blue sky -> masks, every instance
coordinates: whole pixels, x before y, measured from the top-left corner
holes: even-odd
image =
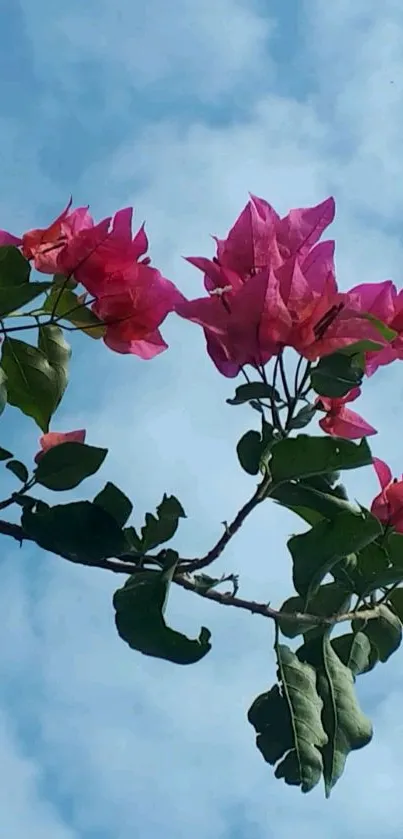
[[[251,191],[268,199],[280,212],[336,196],[337,267],[341,286],[391,278],[401,284],[403,254],[401,224],[403,205],[403,9],[399,0],[337,0],[285,0],[281,3],[245,0],[151,0],[87,1],[59,4],[45,0],[0,0],[0,227],[16,232],[48,222],[72,195],[76,204],[89,202],[96,218],[132,203],[139,223],[146,219],[154,262],[188,294],[200,293],[200,275],[182,260],[182,255],[213,253],[209,234],[224,235]],[[321,789],[305,797],[277,781],[261,758],[245,715],[252,698],[273,682],[272,629],[270,623],[174,591],[168,613],[173,625],[194,636],[202,623],[213,631],[213,652],[197,666],[182,669],[134,654],[115,635],[110,597],[117,582],[105,573],[67,566],[62,560],[4,542],[0,594],[3,634],[0,656],[0,834],[15,839],[121,839],[174,837],[178,839],[284,839],[298,829],[299,839],[400,837],[403,728],[401,720],[402,655],[360,681],[362,705],[376,725],[373,744],[350,758],[344,777],[326,803]],[[75,341],[71,385],[54,427],[64,430],[86,426],[89,442],[111,447],[103,472],[82,487],[83,498],[111,478],[135,500],[135,522],[158,503],[164,491],[177,493],[188,514],[176,542],[189,555],[203,553],[218,538],[221,520],[230,518],[253,490],[253,480],[239,471],[234,444],[255,419],[246,410],[225,405],[234,385],[219,376],[205,354],[201,330],[171,318],[164,330],[171,349],[152,362],[118,356],[89,341]],[[293,517],[268,505],[258,510],[222,558],[220,569],[240,572],[243,594],[278,603],[290,592],[290,567],[284,540],[300,526]],[[400,427],[403,365],[396,364],[368,382],[362,397],[362,414],[381,431],[372,448],[399,474],[403,471],[403,451]],[[37,430],[10,408],[3,416],[1,443],[29,461],[37,447]],[[348,480],[353,495],[368,504],[377,488],[371,471]]]

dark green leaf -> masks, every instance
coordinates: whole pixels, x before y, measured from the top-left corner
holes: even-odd
[[[3,448],[0,448],[0,461],[7,460],[13,457],[13,454],[7,450]]]
[[[317,406],[313,405],[305,405],[291,420],[288,424],[288,429],[300,429],[305,427],[311,422],[315,415],[317,411]]]
[[[83,331],[91,337],[97,339],[102,338],[105,333],[105,327],[96,315],[80,301],[75,293],[67,288],[60,290],[60,288],[54,288],[46,300],[44,306],[46,312],[53,313],[55,317],[64,319],[73,324]]]
[[[134,527],[131,526],[124,529],[126,535],[126,539],[128,543],[128,551],[133,552],[135,555],[142,551],[142,540],[137,533]]]
[[[257,732],[256,743],[265,760],[272,765],[278,764],[274,776],[284,779],[287,784],[301,786],[302,792],[309,792],[320,780],[323,766],[321,750],[328,741],[321,721],[322,703],[316,691],[316,678],[314,669],[298,660],[295,654],[286,645],[277,645],[278,675],[281,686],[276,685],[268,692],[257,697],[248,711],[248,719]]]
[[[293,559],[293,580],[296,591],[308,600],[314,595],[323,579],[336,563],[350,554],[361,549],[375,540],[381,532],[381,526],[378,520],[365,510],[359,513],[343,512],[337,517],[331,520],[324,519],[319,522],[307,532],[293,537],[287,543]]]
[[[252,400],[273,399],[280,402],[281,398],[279,392],[270,385],[262,382],[253,382],[241,385],[236,388],[235,395],[232,399],[227,399],[226,402],[231,405],[236,405],[243,404]]]
[[[311,369],[311,384],[316,393],[322,396],[334,398],[343,397],[353,388],[361,384],[364,372],[364,366],[360,361],[360,356],[356,355],[348,355],[338,352],[321,358],[315,368]]]
[[[352,585],[352,591],[363,596],[366,596],[388,582],[390,574],[388,566],[388,559],[386,551],[383,546],[374,541],[366,546],[356,553],[354,563],[350,562],[349,574]],[[336,567],[335,572],[339,571]]]
[[[28,471],[25,465],[21,462],[17,460],[11,460],[6,463],[6,468],[10,470],[21,482],[25,484],[28,481],[29,475]]]
[[[353,507],[348,501],[339,498],[333,494],[322,492],[301,483],[288,482],[279,485],[272,493],[270,497],[274,499],[283,506],[298,512],[301,510],[313,512],[313,517],[307,518],[306,513],[301,516],[310,523],[315,523],[322,518],[333,519],[342,512],[352,512],[357,514],[358,510]]]
[[[243,469],[249,474],[254,475],[258,474],[261,455],[262,453],[262,442],[260,433],[254,430],[250,430],[244,434],[237,444],[237,452],[239,461]]]
[[[125,525],[130,516],[133,509],[133,505],[126,495],[117,487],[112,482],[107,482],[104,488],[94,499],[94,503],[100,506],[113,516],[113,517],[122,528]]]
[[[2,351],[1,366],[7,377],[8,403],[20,409],[25,414],[34,418],[37,424],[43,432],[48,432],[49,422],[57,404],[60,393],[60,386],[54,369],[49,362],[46,356],[41,350],[16,339],[6,338],[3,344]]]
[[[175,496],[168,496],[164,493],[163,500],[157,508],[157,517],[149,513],[145,514],[145,525],[141,530],[142,535],[141,548],[146,552],[165,542],[170,540],[176,532],[180,518],[186,518],[185,513],[180,503]]]
[[[392,607],[394,611],[403,624],[403,588],[396,588],[389,596],[388,604]]]
[[[7,287],[0,284],[0,317],[4,317],[10,313],[20,309],[50,288],[51,282],[37,282],[35,283],[28,283]]]
[[[119,555],[125,552],[126,546],[125,534],[111,515],[97,505],[87,501],[50,507],[38,504],[35,512],[28,509],[23,510],[21,522],[24,529],[28,534],[40,547],[73,561],[88,564]]]
[[[365,633],[376,650],[380,661],[385,663],[391,655],[397,650],[401,643],[402,637],[402,625],[400,620],[394,612],[385,605],[381,605],[379,608],[380,613],[379,617],[367,621],[357,620],[353,621],[352,625],[353,631],[361,631]]]
[[[84,479],[96,473],[106,457],[107,449],[99,448],[76,442],[65,442],[53,447],[44,453],[39,461],[34,473],[37,482],[49,489],[59,491],[72,489],[79,485]]]
[[[347,592],[336,583],[328,583],[321,586],[309,603],[309,614],[322,617],[331,617],[334,615],[348,611],[350,606],[351,598]],[[314,623],[309,627],[306,622],[289,621],[285,616],[278,621],[281,631],[286,637],[293,638],[300,634],[305,634],[310,628],[314,628],[317,624]],[[295,596],[287,599],[281,607],[280,612],[289,613],[303,613],[305,610],[305,601],[303,597]]]
[[[403,569],[403,534],[391,532],[387,539],[387,549],[388,555],[393,566]]]
[[[336,470],[351,469],[372,464],[372,456],[367,442],[365,438],[358,444],[341,438],[333,437],[299,435],[295,438],[291,438],[280,441],[273,447],[270,467],[274,483],[312,475],[318,475]]]
[[[371,655],[371,644],[368,637],[361,631],[356,633],[348,633],[334,638],[331,642],[332,646],[342,663],[351,670],[354,678],[358,675],[367,671],[370,667]]]
[[[52,284],[58,288],[69,289],[75,289],[78,284],[71,276],[66,277],[62,274],[55,274],[53,277],[53,282]]]
[[[22,255],[17,247],[9,246],[2,247],[0,249],[0,287],[18,286],[29,282],[30,274],[30,264]]]
[[[122,588],[115,592],[113,603],[116,613],[115,619],[118,632],[121,638],[128,643],[130,647],[150,656],[160,658],[183,665],[197,662],[207,654],[211,648],[210,639],[211,633],[203,626],[198,639],[193,640],[167,626],[164,617],[164,611],[169,583],[164,573],[153,571],[143,571],[130,577]]]

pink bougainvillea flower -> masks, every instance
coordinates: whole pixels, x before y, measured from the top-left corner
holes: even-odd
[[[349,296],[355,308],[363,313],[372,315],[397,333],[396,337],[389,342],[383,341],[378,337],[378,341],[385,344],[383,348],[377,351],[371,351],[366,354],[366,372],[369,377],[380,367],[388,364],[397,359],[403,359],[403,292],[398,293],[392,281],[386,281],[378,283],[366,283],[355,287],[349,292]]]
[[[348,295],[337,291],[333,261],[334,243],[325,241],[312,249],[307,258],[301,263],[295,256],[276,270],[275,274],[278,279],[281,297],[291,318],[291,327],[283,345],[291,346],[304,357],[312,361],[365,338],[383,341],[373,324],[360,316],[360,312],[353,309]]]
[[[226,239],[215,238],[217,246],[216,257],[212,260],[190,256],[188,260],[205,272],[205,283],[207,291],[219,284],[217,280],[217,265],[244,281],[260,271],[270,269],[275,270],[291,257],[295,257],[301,261],[307,258],[311,249],[319,239],[322,233],[333,220],[335,212],[334,199],[330,198],[315,207],[292,210],[282,219],[269,203],[253,194],[231,229]],[[229,284],[234,285],[234,279],[230,279]]]
[[[45,434],[40,438],[39,443],[41,447],[34,459],[37,464],[41,458],[48,450],[63,443],[70,442],[74,442],[85,443],[86,431],[87,430],[81,429],[76,431],[64,432],[49,432]]]
[[[93,226],[93,221],[86,206],[71,211],[71,199],[67,206],[57,218],[46,228],[33,229],[27,232],[19,239],[10,236],[10,234],[0,233],[0,244],[12,244],[20,246],[23,254],[28,260],[32,260],[35,268],[40,272],[52,274],[58,272],[58,259],[60,254],[79,231]]]
[[[104,279],[100,295],[92,306],[93,310],[106,326],[105,344],[113,350],[120,353],[131,353],[146,359],[152,358],[168,347],[160,334],[158,328],[169,313],[185,299],[173,283],[163,277],[158,270],[142,263],[135,263],[124,271],[114,273]]]
[[[142,257],[141,263],[146,265],[150,262],[149,258],[144,256],[148,248],[148,241],[143,225],[133,237],[132,230],[133,208],[126,208],[117,212],[113,218],[107,218],[91,228],[79,231],[72,242],[60,253],[58,261],[58,270],[65,275],[74,274],[75,279],[83,285],[91,294],[98,296],[102,291],[102,285],[109,276],[118,272],[123,272],[128,269]]]
[[[345,407],[347,403],[354,401],[360,395],[361,391],[358,387],[353,389],[346,395],[340,398],[318,397],[315,404],[321,409],[325,411],[326,415],[318,422],[323,431],[331,435],[342,437],[348,439],[360,439],[377,433],[376,429],[370,425],[359,415],[355,412]]]
[[[202,326],[204,330],[209,354],[221,373],[228,377],[236,376],[243,365],[250,364],[254,366],[266,363],[284,341],[291,325],[291,320],[279,292],[279,284],[273,272],[262,271],[251,278],[237,289],[231,287],[217,288],[208,297],[182,302],[175,307],[177,314]]]
[[[403,533],[403,477],[399,480],[392,478],[392,474],[390,469],[385,462],[377,458],[373,458],[373,464],[379,480],[381,488],[381,492],[374,499],[371,506],[371,513],[380,521],[385,525],[392,527],[398,532]]]

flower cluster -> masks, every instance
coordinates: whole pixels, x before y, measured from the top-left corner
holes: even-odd
[[[342,294],[337,287],[334,264],[334,241],[318,241],[324,231],[333,220],[335,212],[334,200],[330,198],[315,207],[292,210],[282,219],[264,199],[252,196],[224,241],[217,239],[216,256],[212,259],[190,257],[188,261],[204,272],[208,296],[178,303],[175,310],[183,317],[191,320],[203,327],[210,356],[222,375],[235,377],[245,364],[262,365],[286,347],[292,347],[303,357],[312,361],[363,339],[380,342],[380,337],[370,320],[365,318],[365,288]]]
[[[75,281],[81,284],[94,299],[92,306],[94,313],[106,324],[105,344],[118,353],[132,353],[146,359],[153,357],[167,348],[159,327],[169,312],[182,300],[182,296],[173,283],[163,277],[158,270],[150,266],[150,259],[145,256],[148,249],[148,240],[143,227],[132,237],[132,208],[123,209],[95,225],[86,207],[71,210],[70,201],[65,210],[47,228],[28,231],[20,239],[4,231],[0,231],[0,245],[14,245],[21,248],[23,254],[39,272],[47,274],[61,274],[67,277],[74,276]]]
[[[403,357],[403,291],[399,292],[391,281],[359,284],[348,291],[340,291],[337,284],[334,261],[335,241],[318,241],[335,216],[335,202],[331,197],[316,206],[292,210],[282,218],[267,201],[252,195],[224,240],[215,237],[216,251],[214,258],[189,257],[188,262],[203,272],[206,295],[189,300],[149,262],[147,236],[143,225],[133,237],[132,230],[132,208],[126,208],[96,224],[85,206],[73,210],[70,203],[47,228],[30,230],[19,237],[0,230],[0,245],[16,246],[40,273],[61,275],[80,284],[91,297],[90,306],[105,326],[104,342],[115,352],[134,354],[148,360],[168,348],[159,328],[170,311],[199,325],[204,331],[208,353],[221,374],[232,379],[249,364],[261,373],[270,359],[281,355],[288,346],[309,362],[315,362],[337,351],[363,341],[371,343],[365,353],[365,372],[369,377],[381,366]],[[375,429],[347,406],[360,395],[360,387],[352,387],[348,393],[336,398],[319,395],[313,407],[324,414],[318,422],[324,433],[357,440],[376,433]],[[373,459],[382,490],[373,503],[372,512],[385,524],[403,532],[403,481],[393,481],[389,468],[381,461]],[[84,441],[85,431],[64,433],[49,432],[41,439],[37,462],[47,449],[64,441]],[[379,331],[379,321],[388,329]]]

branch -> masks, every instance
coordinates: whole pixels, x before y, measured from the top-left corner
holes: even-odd
[[[372,609],[347,612],[327,617],[296,612],[294,613],[282,612],[273,608],[268,604],[249,601],[227,593],[221,593],[213,589],[200,589],[193,580],[181,575],[174,576],[174,582],[186,589],[192,591],[200,596],[223,605],[231,606],[238,608],[276,620],[285,619],[290,622],[323,627],[357,619],[364,620],[370,620],[379,617],[379,608],[376,604]]]
[[[202,597],[222,605],[230,606],[244,610],[275,620],[283,619],[304,625],[315,625],[325,627],[356,619],[365,620],[376,619],[379,615],[379,607],[383,599],[371,609],[358,611],[353,611],[326,617],[301,613],[287,613],[274,609],[267,604],[243,599],[230,593],[221,593],[214,589],[203,589],[198,586],[197,582],[182,573],[177,573],[173,580],[177,585]],[[135,564],[117,559],[101,559],[91,562],[62,557],[68,561],[88,567],[96,567],[116,573],[122,573],[128,575],[142,573],[146,569]],[[0,534],[12,537],[22,544],[23,541],[35,541],[24,532],[23,528],[19,525],[0,520]],[[243,514],[243,519],[258,502],[256,499],[252,507],[252,498],[243,509],[245,511],[247,507],[249,511]],[[232,528],[240,515],[241,511],[233,522]],[[198,560],[199,564],[204,560]]]
[[[257,488],[254,494],[238,512],[234,519],[230,524],[225,526],[225,531],[213,548],[202,558],[193,560],[182,560],[180,563],[180,569],[187,573],[202,569],[208,566],[220,556],[232,538],[240,528],[247,517],[262,500],[267,497],[270,481],[266,477]]]

